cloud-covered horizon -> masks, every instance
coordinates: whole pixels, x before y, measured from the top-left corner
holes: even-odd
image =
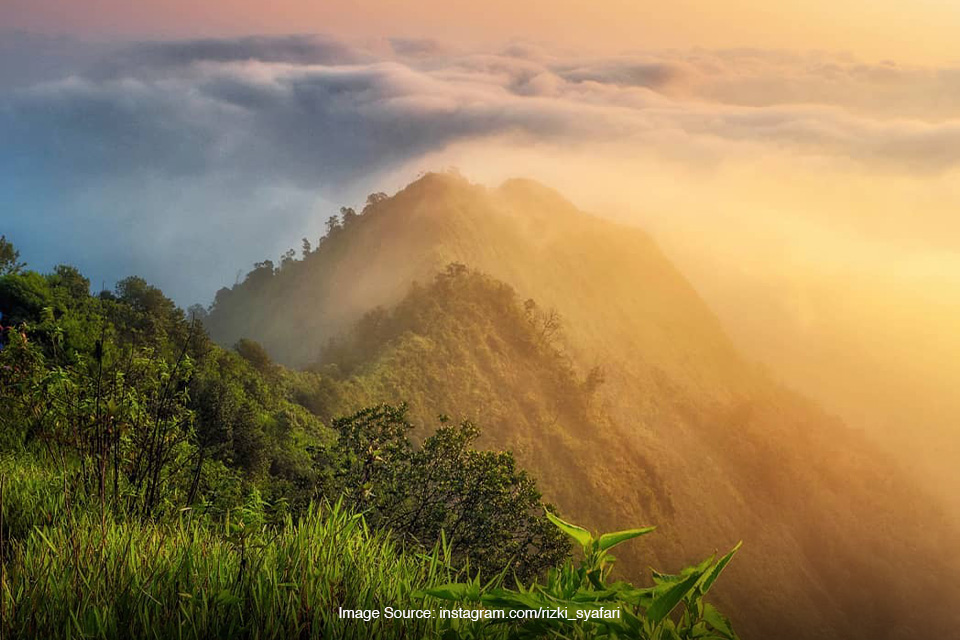
[[[94,44],[22,34],[1,36],[0,53],[15,49],[30,64],[0,63],[0,207],[4,211],[3,230],[39,268],[56,259],[74,262],[106,282],[134,271],[159,283],[181,303],[207,299],[255,260],[278,253],[304,235],[314,239],[335,203],[355,203],[364,191],[398,186],[419,162],[432,162],[448,149],[495,144],[500,148],[605,156],[610,162],[642,155],[707,173],[737,158],[791,158],[801,165],[826,164],[872,175],[935,179],[960,167],[960,68],[903,67],[893,62],[866,63],[845,56],[752,50],[651,52],[614,56],[573,55],[522,42],[493,52],[463,51],[439,41],[398,38],[355,44],[317,35]]]
[[[617,55],[588,55],[525,42],[478,52],[430,39],[394,38],[355,43],[317,36],[94,43],[24,34],[0,35],[0,231],[16,244],[33,269],[50,270],[58,261],[76,264],[99,288],[131,273],[144,276],[184,306],[209,300],[259,262],[321,235],[326,218],[343,205],[360,205],[368,192],[398,190],[421,172],[458,166],[468,178],[491,185],[510,177],[532,177],[558,189],[582,208],[647,228],[715,311],[743,351],[855,422],[878,425],[894,448],[915,460],[927,460],[926,441],[912,436],[914,428],[934,438],[942,455],[921,465],[936,490],[960,513],[955,460],[958,404],[948,399],[960,380],[960,294],[960,67],[923,67],[813,52],[726,50],[651,51]]]

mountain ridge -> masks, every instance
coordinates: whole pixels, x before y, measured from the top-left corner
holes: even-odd
[[[252,272],[254,286],[241,285],[218,292],[208,324],[214,338],[227,345],[244,336],[260,340],[281,363],[302,367],[317,357],[326,340],[341,333],[370,308],[396,304],[413,281],[428,281],[449,262],[461,262],[503,280],[547,305],[557,307],[573,330],[592,321],[589,308],[600,295],[594,283],[605,280],[618,288],[615,293],[644,315],[645,329],[656,334],[639,344],[650,358],[655,351],[672,348],[666,334],[683,337],[700,325],[707,325],[714,358],[743,365],[719,323],[686,279],[669,262],[645,232],[582,213],[553,190],[529,180],[510,180],[496,190],[470,184],[465,179],[447,174],[427,174],[389,199],[374,205],[350,224],[323,239],[313,253],[293,264],[273,292],[297,293],[314,298],[332,293],[316,290],[308,271],[324,268],[326,282],[338,287],[336,308],[319,304],[290,311],[289,319],[273,313],[270,293],[257,301],[261,317],[247,304],[245,311],[251,312],[253,329],[230,327],[229,299],[235,291],[247,289],[256,296],[261,273]],[[640,285],[648,295],[671,295],[671,304],[638,304],[638,287],[616,281],[624,256],[640,247],[644,280]],[[616,250],[609,259],[599,258],[590,274],[550,268],[560,255],[569,263],[583,262],[589,253],[585,240],[604,246],[614,243]],[[563,308],[555,302],[571,288],[584,292],[583,303]],[[284,338],[302,327],[321,337],[304,346],[302,334],[293,347]],[[606,352],[616,354],[635,327],[630,325],[611,340]],[[560,231],[552,231],[541,222],[548,207],[555,224],[558,212],[566,223]],[[527,264],[512,264],[519,255],[537,263],[537,272],[532,274]],[[697,353],[696,367],[697,372],[705,368],[704,353]],[[676,354],[661,354],[664,363],[677,361]],[[375,254],[380,269],[365,268]],[[530,257],[532,236],[538,254]],[[529,224],[531,214],[539,218],[535,227]]]
[[[435,322],[409,320],[405,334],[366,335],[359,370],[331,374],[339,386],[372,388],[365,400],[394,401],[414,399],[413,413],[422,417],[456,411],[466,414],[501,403],[514,408],[488,420],[488,446],[518,448],[518,457],[541,479],[548,498],[592,527],[610,529],[646,524],[661,524],[661,533],[644,552],[661,566],[697,559],[743,538],[746,544],[719,596],[748,638],[890,638],[953,628],[954,614],[934,609],[916,592],[956,593],[957,566],[938,567],[951,542],[934,509],[888,457],[810,402],[781,387],[736,352],[713,313],[645,233],[581,213],[557,193],[528,181],[511,181],[491,190],[453,176],[428,175],[332,230],[305,258],[257,268],[239,287],[219,293],[207,322],[213,338],[228,345],[242,336],[258,340],[280,359],[300,365],[319,359],[326,346],[327,365],[343,365],[330,343],[370,321],[388,326],[419,305],[435,309]],[[495,352],[479,348],[487,338],[508,345],[492,328],[489,337],[471,323],[493,327],[499,305],[519,305],[529,297],[544,315],[558,309],[565,330],[561,348],[579,377],[601,364],[607,381],[596,390],[591,416],[564,415],[557,426],[537,416],[562,400],[540,391],[526,417],[523,387],[544,375],[518,348],[506,346]],[[465,265],[508,287],[513,297],[486,300],[481,288],[462,299],[434,282],[450,262]],[[509,419],[524,414],[525,444],[518,439]],[[638,571],[648,564],[643,556],[624,557],[626,570]],[[583,478],[589,489],[565,484],[566,475]],[[591,471],[556,469],[555,459]],[[652,499],[633,492],[635,483],[645,483]],[[545,359],[544,372],[560,366]],[[859,584],[883,585],[863,592]]]

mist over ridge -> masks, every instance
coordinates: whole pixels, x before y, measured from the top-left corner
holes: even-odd
[[[475,41],[424,23],[422,33],[390,23],[382,12],[353,30],[324,25],[327,34],[210,30],[90,33],[0,30],[0,229],[37,273],[54,274],[61,263],[77,266],[99,292],[136,273],[185,308],[199,301],[211,334],[228,353],[242,339],[254,339],[295,376],[318,376],[331,396],[303,398],[324,421],[374,403],[409,401],[418,424],[433,424],[437,413],[457,412],[487,427],[483,446],[512,449],[565,511],[600,529],[659,523],[664,533],[646,556],[625,555],[623,571],[687,563],[744,538],[747,544],[719,594],[752,638],[778,637],[781,622],[799,637],[892,638],[951,636],[957,622],[939,601],[959,601],[954,554],[960,523],[960,173],[960,63],[917,53],[926,41],[910,20],[896,21],[894,39],[855,53],[824,49],[764,31],[777,48],[716,44],[665,48],[636,32],[622,50],[610,30],[592,33],[594,48],[528,37]],[[496,16],[477,5],[465,32]],[[720,4],[711,9],[733,22],[734,41],[743,22]],[[832,24],[850,5],[823,6]],[[540,22],[531,4],[516,12]]]
[[[861,434],[785,388],[739,354],[717,318],[646,233],[582,213],[555,192],[528,180],[511,180],[492,190],[453,175],[428,174],[390,198],[377,197],[362,213],[346,217],[306,255],[255,269],[241,285],[220,291],[206,322],[212,336],[227,345],[240,337],[254,338],[287,363],[312,366],[335,377],[355,402],[410,400],[415,415],[426,417],[450,410],[449,405],[486,425],[489,446],[513,448],[563,510],[601,529],[654,520],[669,534],[651,548],[659,564],[678,563],[743,537],[749,549],[720,597],[743,621],[744,637],[767,637],[775,628],[800,637],[874,638],[881,632],[908,637],[920,622],[907,610],[922,606],[910,593],[953,587],[957,566],[935,567],[955,534],[938,505],[896,460]],[[429,284],[453,262],[478,271],[514,292],[516,306],[529,297],[541,310],[556,309],[563,321],[560,350],[583,381],[597,365],[604,375],[593,400],[578,410],[551,393],[553,364],[531,362],[511,336],[522,329],[498,319],[503,310],[488,301],[481,285]],[[949,625],[949,614],[930,610],[922,625]],[[850,621],[845,612],[862,607],[876,626]],[[590,499],[573,479],[573,470],[582,468]],[[884,585],[884,591],[851,589],[859,581]],[[640,571],[639,557],[625,556],[625,571]],[[759,596],[775,584],[778,595],[768,601]],[[891,561],[909,538],[912,551]],[[604,509],[596,509],[596,496],[604,496]],[[633,484],[654,492],[642,497]]]

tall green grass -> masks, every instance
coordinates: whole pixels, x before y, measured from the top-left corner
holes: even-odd
[[[570,560],[549,572],[545,582],[508,589],[503,575],[483,585],[470,569],[451,569],[451,549],[443,541],[428,553],[400,548],[390,532],[368,528],[363,517],[340,504],[313,504],[301,518],[274,518],[255,490],[244,506],[219,517],[183,509],[177,517],[149,520],[97,507],[97,499],[77,500],[69,484],[79,476],[45,465],[38,458],[24,457],[0,461],[0,638],[202,639],[379,638],[637,638],[647,640],[737,639],[726,618],[702,599],[735,552],[674,574],[654,573],[654,586],[643,588],[609,580],[613,547],[652,531],[648,527],[598,536],[550,515],[552,522],[583,548],[579,565]],[[384,616],[364,621],[341,618],[340,610],[383,610],[394,609],[452,608],[619,610],[617,620],[572,621],[538,619],[489,621],[437,618],[392,620]]]
[[[416,591],[452,579],[441,548],[427,555],[404,555],[386,534],[368,529],[361,518],[338,506],[312,509],[302,520],[275,529],[248,524],[242,512],[235,521],[224,521],[221,530],[193,522],[186,511],[180,522],[166,525],[103,521],[88,512],[66,524],[35,529],[23,538],[8,541],[0,585],[1,629],[3,638],[182,638],[186,639],[427,637],[435,633],[429,621],[404,621],[402,628],[385,619],[363,622],[339,619],[338,608],[422,607],[422,600],[411,597]]]
[[[0,457],[0,515],[2,536],[7,539],[24,537],[37,526],[44,527],[60,521],[66,516],[70,502],[70,479],[64,480],[64,474],[57,471],[52,463],[22,452],[17,454]]]

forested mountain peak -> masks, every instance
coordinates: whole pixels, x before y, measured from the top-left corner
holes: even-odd
[[[575,348],[589,349],[616,358],[626,344],[642,349],[649,363],[714,394],[743,378],[741,363],[718,322],[693,289],[642,230],[615,224],[579,211],[557,193],[530,180],[510,180],[494,190],[475,185],[456,175],[429,173],[391,197],[374,193],[361,213],[346,209],[328,222],[329,233],[299,259],[292,250],[278,263],[260,262],[243,283],[219,292],[206,323],[214,339],[228,345],[243,337],[259,340],[279,361],[299,367],[315,360],[326,341],[346,330],[368,309],[396,304],[414,281],[428,282],[444,266],[455,261],[497,277],[567,317]]]
[[[308,403],[347,410],[374,402],[406,402],[421,422],[442,413],[482,421],[486,446],[512,449],[541,482],[546,496],[572,517],[602,530],[655,521],[664,533],[640,555],[625,554],[620,570],[633,574],[651,564],[678,566],[742,539],[746,544],[719,597],[740,620],[746,637],[845,638],[893,637],[914,627],[948,628],[953,614],[933,611],[921,593],[955,593],[957,566],[941,564],[952,532],[939,524],[923,528],[903,523],[940,523],[943,518],[907,475],[864,437],[767,377],[738,354],[712,312],[646,233],[580,211],[554,191],[528,180],[511,180],[494,189],[472,184],[456,175],[427,174],[392,197],[374,193],[361,213],[346,209],[328,222],[329,233],[298,260],[292,251],[277,264],[261,262],[242,284],[220,291],[206,321],[213,338],[226,345],[244,337],[258,340],[278,361],[318,371],[328,390]],[[563,328],[550,350],[528,350],[532,321]],[[849,619],[848,611],[865,611],[862,621]],[[867,583],[890,588],[861,590]],[[589,402],[579,394],[590,386]]]

